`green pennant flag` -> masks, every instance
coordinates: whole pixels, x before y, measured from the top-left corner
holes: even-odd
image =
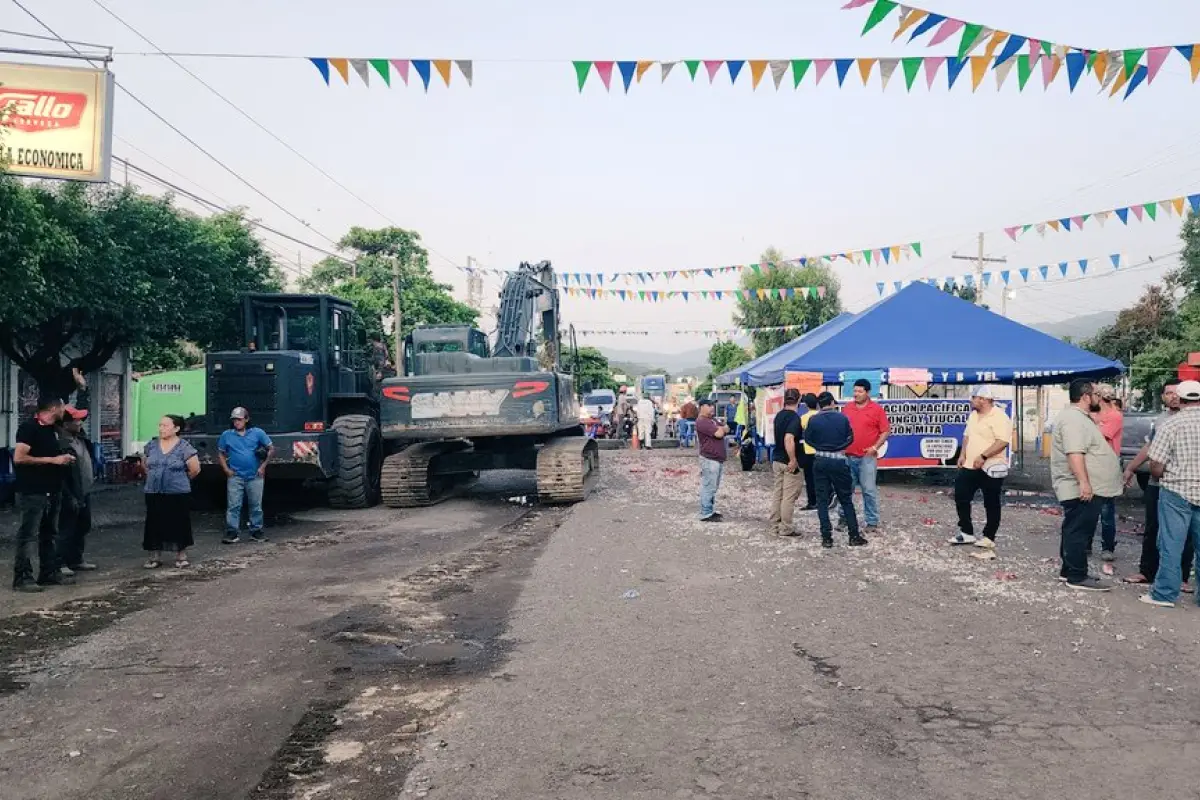
[[[1127,77],[1132,77],[1141,59],[1145,52],[1145,48],[1135,48],[1124,50],[1124,66]]]
[[[643,300],[644,301],[646,296],[646,292],[643,290],[639,290],[638,293],[639,299]]]
[[[761,274],[761,268],[759,264],[750,264],[752,271],[756,274]]]
[[[918,257],[922,257],[922,246],[920,242],[913,242],[911,245],[912,249]]]
[[[963,33],[959,48],[958,58],[965,58],[969,53],[982,31],[983,26],[978,24],[968,23],[963,27]]]
[[[781,300],[784,298],[784,290],[780,288],[775,288],[774,291],[775,298]]]
[[[1088,55],[1086,63],[1086,71],[1089,75],[1093,71],[1095,63],[1099,55],[1099,51],[1094,51]]]
[[[1032,73],[1032,68],[1030,56],[1026,55],[1022,55],[1017,58],[1018,80],[1019,91],[1023,90]]]
[[[812,59],[800,59],[798,60],[792,60],[792,68],[793,72],[794,88],[798,87],[812,64]]]
[[[923,58],[919,57],[903,57],[901,61],[905,77],[907,90],[910,91],[918,75],[923,64]]]
[[[1045,56],[1053,56],[1053,49],[1054,45],[1050,42],[1044,41],[1041,44]]]
[[[1157,203],[1148,203],[1143,206],[1146,214],[1152,221],[1156,220],[1157,208]]]
[[[371,65],[385,82],[390,88],[390,71],[389,64],[387,59],[368,59]]]
[[[872,260],[872,250],[866,250],[862,251],[868,265],[870,265]]]
[[[864,35],[886,18],[899,4],[893,0],[877,0],[866,22],[861,34]]]
[[[1033,224],[1025,224],[1022,229],[1022,233],[1026,233],[1034,227]]]
[[[573,61],[573,63],[577,78],[579,91],[582,91],[592,66],[592,61]]]
[[[700,62],[699,60],[685,60],[685,64],[689,72],[691,79],[694,81]]]
[[[816,287],[808,287],[808,297],[811,299],[815,299],[818,295],[818,291]]]

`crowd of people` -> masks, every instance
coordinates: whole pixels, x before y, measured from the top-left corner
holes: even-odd
[[[1159,607],[1173,607],[1181,594],[1194,591],[1188,579],[1193,565],[1200,576],[1200,394],[1200,382],[1170,380],[1162,390],[1163,414],[1155,423],[1140,453],[1122,471],[1120,460],[1123,425],[1122,404],[1112,388],[1077,379],[1068,388],[1070,404],[1059,416],[1052,433],[1050,466],[1053,489],[1063,513],[1060,549],[1060,577],[1072,590],[1111,591],[1112,583],[1089,573],[1088,561],[1099,528],[1103,571],[1111,576],[1116,558],[1116,500],[1147,461],[1152,475],[1145,493],[1145,529],[1138,573],[1125,578],[1126,583],[1152,586],[1140,601]],[[793,517],[803,488],[808,502],[799,511],[817,511],[822,547],[833,547],[832,507],[839,509],[838,529],[846,530],[850,547],[867,546],[867,534],[880,529],[880,500],[876,479],[879,457],[891,430],[885,410],[871,398],[871,383],[862,378],[855,383],[853,399],[841,407],[830,393],[801,395],[795,388],[784,391],[784,409],[775,415],[769,533],[785,537],[797,536]],[[959,531],[947,540],[950,546],[974,546],[974,559],[995,560],[1013,425],[988,385],[972,391],[970,412],[958,450],[954,495]],[[715,417],[712,402],[700,401],[696,426],[700,461],[699,518],[706,523],[723,520],[714,503],[729,450],[730,424]],[[977,495],[982,495],[986,523],[977,536],[971,509]],[[859,519],[853,500],[856,488],[862,493],[863,520]]]
[[[85,560],[86,538],[92,526],[91,495],[95,485],[91,443],[82,430],[88,414],[86,407],[86,383],[76,374],[81,396],[73,406],[54,396],[40,400],[33,418],[22,423],[17,432],[13,458],[19,519],[12,588],[20,592],[43,592],[46,588],[74,583],[78,572],[97,570],[97,565]],[[175,568],[189,568],[188,550],[194,543],[191,520],[192,484],[201,469],[197,450],[181,436],[186,421],[181,416],[167,415],[159,421],[158,434],[143,450],[140,470],[144,479],[145,517],[142,546],[149,556],[143,567],[155,570],[163,565],[163,552],[173,552]],[[238,544],[244,506],[248,512],[250,537],[264,543],[262,502],[265,470],[273,448],[269,435],[251,424],[247,410],[240,407],[232,410],[229,427],[218,441],[218,461],[226,476],[227,509],[223,544]],[[35,572],[32,549],[37,541],[37,568]]]

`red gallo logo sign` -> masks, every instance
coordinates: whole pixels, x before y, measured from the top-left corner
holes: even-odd
[[[74,128],[80,125],[87,103],[87,95],[80,93],[71,93],[26,89],[14,89],[5,87],[0,89],[0,116],[3,126],[26,132],[35,132]]]
[[[314,391],[315,382],[314,375],[311,373],[306,374],[305,383],[307,394],[311,396]]]

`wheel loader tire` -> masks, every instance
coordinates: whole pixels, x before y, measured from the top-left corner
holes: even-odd
[[[380,474],[383,458],[383,444],[378,424],[372,417],[364,415],[345,415],[335,419],[332,428],[338,435],[338,459],[335,473],[329,489],[329,502],[332,508],[347,509],[372,507],[380,500]]]

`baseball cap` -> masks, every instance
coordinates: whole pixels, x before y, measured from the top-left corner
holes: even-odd
[[[64,414],[69,417],[75,420],[85,420],[88,416],[88,410],[81,410],[71,405],[64,406]]]
[[[996,393],[993,387],[986,385],[979,385],[972,392],[972,397],[975,398],[996,399]]]
[[[1111,399],[1115,397],[1115,392],[1112,386],[1102,384],[1098,384],[1094,387],[1097,395],[1098,396],[1104,399]]]
[[[243,407],[236,407],[231,412],[230,419],[241,419],[243,420],[248,419],[249,415],[247,410]]]
[[[1176,389],[1176,393],[1181,400],[1192,401],[1200,401],[1200,381],[1186,380],[1179,383]]]

